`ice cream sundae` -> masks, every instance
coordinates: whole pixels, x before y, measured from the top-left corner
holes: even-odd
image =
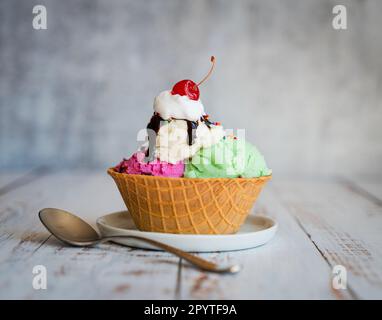
[[[191,80],[182,80],[176,83],[171,90],[160,92],[154,100],[154,112],[147,126],[147,140],[134,154],[107,171],[114,178],[130,213],[139,229],[145,231],[203,234],[220,234],[236,232],[248,214],[262,186],[271,177],[271,172],[258,149],[243,138],[226,133],[221,123],[213,121],[206,112],[201,100],[199,88],[210,76],[215,66],[215,58],[211,57],[212,66],[206,76],[198,84]]]

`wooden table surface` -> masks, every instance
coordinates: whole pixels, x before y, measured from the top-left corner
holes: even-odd
[[[279,229],[274,239],[264,246],[248,250],[225,253],[209,253],[200,256],[221,262],[234,261],[243,264],[243,269],[238,275],[218,275],[197,271],[178,258],[163,252],[134,249],[114,244],[105,244],[92,248],[79,248],[67,247],[48,234],[39,222],[37,214],[40,209],[46,207],[59,207],[73,212],[94,224],[98,216],[125,208],[112,179],[104,172],[57,172],[37,169],[31,171],[0,174],[0,298],[5,299],[194,299],[376,299],[382,299],[382,183],[375,180],[358,180],[341,177],[330,179],[301,178],[292,180],[275,176],[262,193],[252,213],[270,216],[278,221]],[[34,275],[31,271],[35,265],[44,265],[47,270],[47,290],[35,290],[32,285]],[[337,265],[343,265],[347,271],[347,290],[337,290],[332,287],[333,268]]]

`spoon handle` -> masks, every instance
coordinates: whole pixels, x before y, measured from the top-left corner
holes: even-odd
[[[224,267],[222,267],[214,263],[199,257],[191,254],[179,249],[163,243],[150,239],[138,236],[128,235],[119,235],[121,236],[115,235],[117,236],[109,236],[102,239],[102,242],[112,240],[116,238],[128,238],[140,240],[150,244],[156,247],[164,250],[184,259],[193,265],[205,271],[220,273],[235,273],[241,270],[240,269],[239,265],[235,265]]]

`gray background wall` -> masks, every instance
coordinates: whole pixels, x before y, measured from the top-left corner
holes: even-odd
[[[209,55],[217,57],[217,66],[212,78],[202,88],[201,97],[209,114],[228,128],[247,128],[247,138],[259,147],[276,174],[332,175],[336,174],[369,175],[382,174],[382,38],[382,1],[276,0],[265,1],[193,0],[180,1],[170,0],[96,0],[60,1],[0,0],[0,168],[5,170],[44,165],[67,168],[77,167],[106,168],[137,148],[136,131],[145,126],[152,112],[152,102],[156,94],[184,78],[200,79],[209,67]],[[332,7],[340,2],[348,8],[348,30],[338,32],[332,28]],[[37,4],[45,4],[48,11],[48,30],[37,31],[32,28],[32,7]]]

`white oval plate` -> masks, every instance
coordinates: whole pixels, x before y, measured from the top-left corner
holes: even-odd
[[[275,235],[277,228],[277,223],[270,218],[262,216],[248,216],[248,217],[238,233],[225,235],[200,235],[147,232],[137,230],[131,217],[127,211],[122,211],[103,216],[97,219],[97,224],[103,236],[128,235],[132,235],[141,236],[167,244],[188,252],[206,252],[227,251],[247,249],[259,246],[265,244]],[[131,239],[116,238],[113,242],[132,247],[139,248],[157,250],[159,249],[139,240]]]

